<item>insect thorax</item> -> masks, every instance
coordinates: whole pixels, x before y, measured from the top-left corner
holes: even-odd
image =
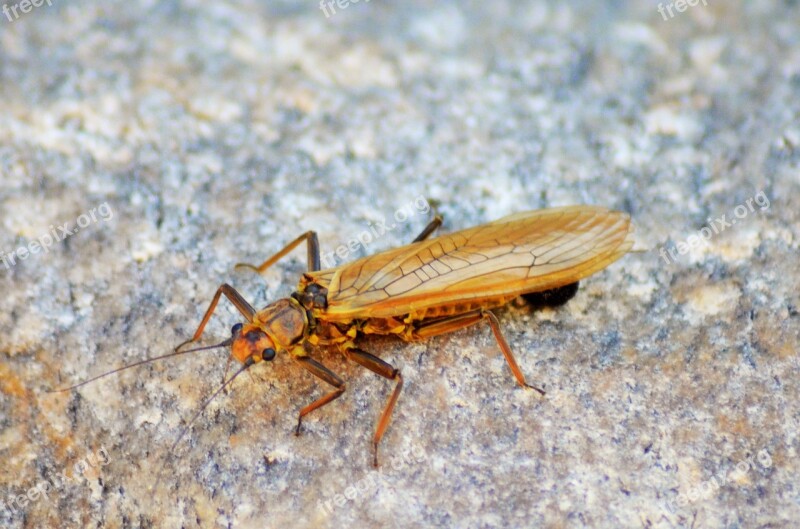
[[[313,283],[309,284],[303,285],[295,292],[290,296],[293,298],[308,311],[311,311],[315,309],[326,309],[328,304],[327,300],[328,290],[320,285]]]
[[[257,313],[254,319],[254,323],[258,324],[270,337],[277,345],[284,349],[289,349],[300,342],[307,333],[309,325],[307,312],[295,298],[283,298],[272,303]]]

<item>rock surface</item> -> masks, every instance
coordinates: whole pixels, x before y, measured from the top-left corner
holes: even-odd
[[[270,527],[579,527],[714,528],[795,527],[800,517],[800,397],[798,237],[800,233],[800,14],[794,2],[756,1],[665,4],[664,15],[648,2],[390,2],[378,0],[322,9],[314,2],[56,1],[0,19],[0,300],[0,526],[9,528]],[[349,384],[344,398],[308,417],[301,437],[293,436],[297,410],[325,390],[284,357],[253,370],[213,403],[172,452],[183,423],[219,385],[227,358],[219,349],[136,368],[67,393],[46,393],[122,364],[166,353],[192,334],[218,284],[230,282],[258,307],[291,291],[306,263],[300,250],[261,277],[232,269],[238,261],[259,262],[305,230],[317,229],[326,255],[384,219],[394,226],[374,242],[348,250],[348,260],[407,242],[427,223],[434,200],[449,231],[481,223],[514,211],[589,202],[631,212],[646,253],[631,254],[585,282],[566,307],[536,311],[518,303],[498,312],[506,336],[529,380],[548,389],[544,398],[517,388],[487,328],[478,327],[417,344],[368,339],[364,347],[401,367],[407,381],[375,471],[371,466],[370,437],[391,385],[331,352],[319,356]],[[208,344],[225,337],[238,316],[225,302],[207,327]]]

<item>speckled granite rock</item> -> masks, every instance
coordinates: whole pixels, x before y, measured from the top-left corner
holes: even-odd
[[[314,2],[52,2],[0,17],[0,251],[0,483],[0,526],[12,528],[143,527],[696,527],[715,528],[796,527],[800,516],[800,466],[798,237],[800,230],[800,15],[793,1],[671,3],[661,11],[648,2],[358,2],[326,13]],[[330,353],[323,360],[349,382],[344,398],[307,419],[302,437],[292,435],[297,410],[324,389],[283,358],[236,381],[230,393],[214,402],[170,458],[167,454],[183,423],[218,385],[226,362],[221,351],[197,353],[111,377],[66,394],[43,393],[126,363],[161,354],[191,335],[218,283],[231,282],[257,306],[289,292],[304,267],[302,251],[262,277],[232,270],[234,262],[261,260],[306,229],[318,229],[324,252],[330,251],[419,197],[437,201],[448,231],[488,221],[514,211],[574,203],[595,203],[631,212],[648,253],[632,254],[586,282],[566,307],[537,311],[516,304],[498,313],[526,376],[549,390],[545,399],[517,388],[487,329],[475,328],[415,345],[371,339],[366,346],[402,368],[407,383],[383,447],[383,467],[370,466],[369,439],[391,385]],[[407,242],[427,223],[427,214],[415,213],[352,258]],[[226,304],[208,326],[209,340],[225,336],[237,317]]]

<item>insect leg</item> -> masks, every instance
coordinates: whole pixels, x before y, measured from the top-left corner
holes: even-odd
[[[378,357],[362,350],[355,348],[343,351],[347,358],[357,363],[375,373],[389,380],[397,380],[395,387],[387,402],[381,415],[373,439],[373,465],[377,467],[378,463],[377,453],[379,444],[388,426],[391,419],[392,413],[397,401],[403,385],[403,379],[399,370]]]
[[[474,324],[484,320],[488,321],[497,342],[509,366],[517,381],[521,386],[533,389],[544,396],[545,392],[539,388],[528,384],[514,357],[510,347],[501,332],[499,321],[492,311],[481,309],[451,317],[443,318],[429,322],[419,322],[413,334],[414,339],[424,339],[429,337],[454,331]]]
[[[441,226],[443,220],[442,216],[437,214],[416,238],[411,242],[419,242],[424,240],[428,238],[435,230]]]
[[[205,327],[216,307],[221,295],[224,294],[229,301],[233,304],[248,321],[252,321],[256,312],[252,307],[234,288],[227,284],[223,284],[217,290],[202,320],[192,338],[182,343],[175,348],[176,351],[188,344],[197,341],[201,336]]]
[[[483,319],[488,321],[496,340],[502,351],[508,364],[517,380],[521,386],[533,389],[543,395],[546,393],[539,388],[528,384],[525,379],[524,375],[516,362],[510,347],[501,332],[499,321],[493,312],[486,310],[481,311]]]
[[[267,269],[295,248],[304,242],[307,242],[307,262],[309,271],[317,271],[321,269],[320,258],[320,251],[318,237],[316,232],[312,230],[304,233],[291,242],[278,252],[257,266],[245,263],[237,263],[234,268],[249,268],[259,273],[263,273]]]
[[[331,402],[339,397],[344,393],[346,386],[342,379],[322,364],[311,358],[306,356],[303,356],[294,358],[301,366],[315,376],[321,379],[337,389],[323,396],[301,409],[299,413],[295,434],[299,435],[303,417],[313,411]]]

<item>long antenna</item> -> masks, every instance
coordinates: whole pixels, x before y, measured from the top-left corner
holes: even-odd
[[[251,357],[248,357],[243,366],[233,375],[227,380],[223,382],[221,386],[209,397],[192,417],[184,427],[170,448],[167,455],[167,459],[170,459],[174,454],[175,449],[190,429],[194,423],[202,414],[216,397],[240,375],[255,363]],[[156,490],[160,482],[164,468],[163,466],[154,485]]]
[[[232,337],[218,344],[181,351],[177,351],[164,355],[143,360],[117,368],[86,380],[68,387],[54,390],[48,390],[44,393],[54,393],[65,392],[82,386],[94,381],[119,372],[131,368],[152,362],[194,352],[229,346],[232,342]]]

